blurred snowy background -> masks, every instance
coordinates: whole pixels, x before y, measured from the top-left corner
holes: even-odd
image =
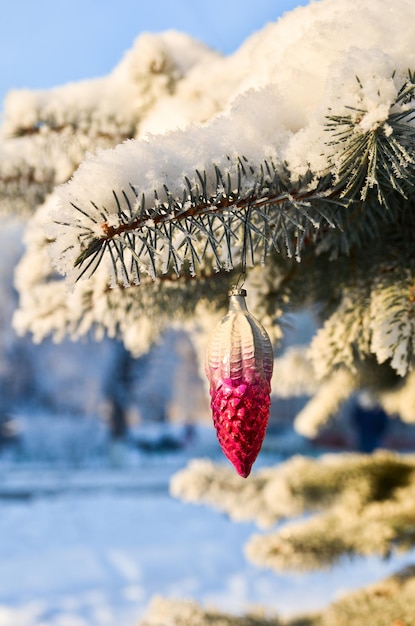
[[[32,344],[30,337],[17,337],[10,325],[16,302],[12,269],[22,254],[21,226],[10,221],[0,231],[0,626],[134,626],[153,595],[192,599],[238,613],[258,604],[284,615],[323,607],[339,593],[365,584],[412,560],[410,554],[385,566],[375,559],[344,563],[329,574],[322,572],[301,576],[280,575],[257,569],[244,558],[243,546],[254,529],[253,524],[235,524],[211,509],[181,503],[169,497],[169,478],[193,457],[206,457],[223,461],[209,417],[208,395],[189,336],[182,329],[169,330],[148,354],[134,359],[114,340]],[[237,0],[135,2],[131,0],[59,3],[45,0],[33,4],[22,0],[2,4],[0,27],[0,102],[11,88],[43,88],[109,73],[140,32],[175,29],[188,33],[226,54],[236,49],[249,34],[301,3],[297,0],[259,0],[242,8]],[[274,463],[303,448],[306,442],[292,432],[291,421],[304,399],[273,400],[271,427],[256,467]],[[312,330],[312,320],[306,315],[296,318],[295,330],[286,329],[285,345],[306,344]]]

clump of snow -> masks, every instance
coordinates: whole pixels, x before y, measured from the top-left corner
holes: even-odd
[[[308,355],[308,346],[291,346],[286,349],[283,355],[274,360],[274,371],[272,379],[272,390],[278,397],[285,398],[302,395],[312,395],[318,387],[316,376],[312,363]]]
[[[413,284],[413,273],[408,269],[400,277],[394,276],[388,280],[378,279],[377,289],[373,290],[370,304],[371,326],[371,350],[376,356],[379,363],[383,363],[390,360],[390,365],[402,378],[412,369],[414,356],[414,335],[415,331],[414,312],[414,304],[412,296]]]
[[[108,76],[71,83],[48,90],[16,90],[9,93],[5,100],[0,133],[1,138],[0,157],[0,183],[1,205],[5,210],[25,212],[32,210],[50,193],[55,185],[67,181],[88,152],[110,148],[126,139],[140,134],[140,124],[156,103],[170,97],[188,72],[196,65],[218,59],[219,54],[186,35],[175,31],[168,31],[160,34],[142,34],[118,65]]]
[[[58,223],[49,229],[50,235],[57,240],[53,245],[53,254],[58,270],[64,273],[67,267],[72,267],[79,253],[78,236],[80,227],[87,228],[97,239],[103,236],[103,206],[113,225],[120,222],[117,203],[114,199],[113,190],[117,192],[124,204],[123,193],[127,194],[133,214],[139,214],[142,194],[148,199],[146,206],[154,201],[154,190],[159,188],[161,180],[166,181],[172,198],[182,201],[183,193],[187,188],[184,176],[188,176],[194,185],[197,181],[196,169],[202,172],[207,168],[206,155],[210,155],[211,160],[207,172],[207,193],[216,194],[216,166],[237,180],[237,155],[242,155],[249,162],[257,163],[267,159],[277,161],[276,148],[278,135],[285,137],[285,130],[281,129],[278,119],[273,114],[275,101],[278,97],[273,84],[260,91],[250,91],[236,100],[230,125],[228,116],[217,116],[206,128],[195,125],[180,131],[147,137],[139,142],[131,140],[120,145],[111,151],[105,151],[84,161],[73,177],[72,182],[59,188],[57,210],[52,215]],[[94,205],[90,201],[92,180],[105,180],[105,186],[94,186]],[[142,259],[150,271],[152,266],[144,251]],[[60,226],[61,221],[73,223],[75,228]],[[159,194],[160,198],[167,197],[163,186]],[[72,279],[77,280],[78,269],[72,272]],[[272,144],[269,140],[270,132],[276,138]],[[86,216],[83,208],[87,203],[89,212]],[[81,209],[74,214],[74,204]],[[257,121],[259,115],[262,121],[259,127]]]
[[[313,397],[297,415],[294,421],[294,427],[297,432],[306,437],[314,438],[330,420],[337,416],[340,408],[345,401],[353,392],[356,386],[356,381],[353,375],[346,369],[337,369],[332,376],[323,382]]]
[[[415,370],[412,370],[405,379],[402,385],[391,391],[386,390],[381,395],[381,403],[385,411],[390,415],[398,415],[403,422],[410,424],[415,424]]]
[[[355,354],[366,355],[370,353],[370,313],[367,304],[368,295],[365,289],[360,285],[353,289],[345,289],[339,306],[318,331],[311,342],[309,353],[317,378],[321,380],[330,375],[333,369],[341,365],[356,373]]]
[[[215,59],[220,55],[186,35],[172,30],[158,34],[142,33],[117,67],[106,77],[91,79],[65,85],[48,90],[37,91],[19,90],[10,92],[5,99],[2,132],[5,137],[11,137],[22,134],[26,131],[49,130],[58,131],[66,127],[72,127],[79,131],[91,134],[106,134],[124,137],[132,136],[139,121],[155,101],[173,92],[176,83],[195,65],[202,61]]]

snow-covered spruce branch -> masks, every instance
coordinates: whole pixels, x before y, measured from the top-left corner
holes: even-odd
[[[360,391],[369,392],[372,400],[382,406],[388,415],[398,417],[406,423],[415,423],[415,371],[411,368],[413,360],[413,352],[408,347],[408,343],[412,345],[405,316],[406,300],[402,303],[398,297],[397,302],[401,307],[396,315],[392,307],[382,306],[377,313],[379,322],[379,333],[372,332],[378,343],[376,350],[372,347],[373,353],[359,353],[359,344],[347,335],[347,320],[340,319],[339,324],[342,330],[337,335],[336,344],[331,336],[327,342],[321,334],[325,331],[326,327],[319,331],[311,344],[312,350],[305,348],[290,348],[280,357],[274,361],[273,393],[280,397],[303,395],[312,397],[296,416],[293,424],[295,429],[303,436],[313,438],[339,416],[342,407],[352,394]],[[409,289],[406,293],[399,282],[393,287],[402,292],[410,305]],[[334,352],[339,352],[339,359],[335,364],[326,362]],[[344,349],[344,344],[349,345],[349,340],[354,352],[353,359]],[[394,325],[399,323],[402,336],[398,342]],[[324,373],[319,380],[316,369],[320,371],[324,366]],[[395,360],[400,366],[400,372],[395,371]],[[362,336],[367,330],[362,326],[360,330]],[[374,314],[372,314],[373,327],[376,327]],[[386,359],[381,361],[381,355],[386,355]],[[356,304],[356,315],[360,313]],[[398,360],[400,354],[407,355]],[[411,323],[412,314],[408,316]],[[403,366],[407,371],[403,374]],[[341,324],[346,321],[346,327]]]
[[[251,612],[242,616],[238,616],[225,613],[214,608],[203,608],[193,601],[189,600],[173,600],[157,596],[152,599],[152,600],[143,618],[137,626],[164,626],[167,624],[170,626],[312,626],[312,623],[294,621],[289,623],[277,617],[264,617],[262,609],[256,612]]]
[[[174,475],[170,483],[170,491],[173,496],[187,502],[202,502],[228,514],[235,521],[243,521],[255,519],[258,524],[264,527],[272,526],[278,518],[270,508],[264,488],[270,479],[269,472],[265,470],[261,470],[252,474],[249,481],[242,482],[239,476],[227,466],[218,466],[209,460],[205,459],[195,459],[189,463],[188,467]],[[282,515],[291,514],[291,508],[286,510],[281,502]]]
[[[274,524],[281,520],[312,512],[311,517],[289,523],[273,534],[254,536],[247,545],[247,555],[255,563],[278,571],[282,569],[305,570],[332,565],[345,555],[351,556],[375,554],[385,556],[394,550],[410,550],[415,544],[413,500],[415,496],[415,460],[413,456],[402,457],[386,452],[379,452],[372,456],[354,454],[325,456],[318,460],[297,456],[273,468],[268,468],[254,473],[248,484],[230,478],[228,468],[219,467],[208,461],[195,461],[173,477],[171,484],[172,495],[191,502],[205,502],[226,512],[235,520],[253,519],[262,526]]]
[[[413,104],[415,86],[414,81],[414,73],[409,70],[408,79],[399,89],[395,101],[389,109],[386,105],[380,105],[372,111],[351,107],[348,115],[329,114],[327,128],[333,138],[328,143],[336,148],[335,157],[329,157],[329,161],[334,167],[337,181],[332,193],[339,191],[342,196],[350,198],[357,197],[364,201],[368,198],[369,190],[375,188],[377,192],[377,200],[380,205],[390,209],[388,196],[395,191],[404,199],[413,194],[412,187],[415,174],[415,160],[414,153],[415,129],[412,123],[415,118],[415,111]],[[359,87],[363,92],[363,86],[357,76]]]
[[[0,143],[0,212],[5,213],[20,213],[24,215],[30,215],[47,197],[56,185],[66,182],[85,157],[86,152],[100,149],[111,148],[125,138],[119,135],[112,136],[103,132],[91,136],[85,129],[83,132],[63,127],[59,129],[45,129],[21,136],[6,139]]]
[[[6,96],[2,118],[1,136],[6,139],[62,133],[88,135],[90,139],[101,137],[111,139],[111,145],[136,135],[138,127],[150,110],[159,101],[171,95],[187,74],[199,64],[212,63],[219,60],[220,55],[184,33],[171,30],[159,33],[141,33],[121,60],[107,76],[69,83],[47,90],[12,90]]]
[[[361,626],[365,625],[378,626],[412,626],[414,617],[413,600],[415,596],[415,567],[411,565],[402,569],[395,574],[381,581],[370,585],[362,589],[344,594],[318,616],[315,621],[315,626]]]
[[[0,212],[30,214],[58,184],[66,182],[88,153],[111,148],[125,140],[140,135],[142,122],[155,105],[172,96],[189,71],[200,63],[215,62],[219,55],[186,35],[173,31],[158,34],[142,34],[112,72],[105,77],[71,83],[47,90],[13,90],[6,96],[0,131]]]
[[[345,288],[341,302],[312,341],[310,353],[318,378],[323,378],[331,373],[333,368],[343,365],[355,373],[370,355],[375,355],[379,365],[388,362],[391,368],[402,378],[413,368],[415,351],[414,339],[415,335],[415,269],[411,260],[405,257],[405,251],[399,250],[390,261],[376,266],[364,277],[360,275],[355,285]],[[397,262],[398,256],[403,251],[403,262]]]
[[[138,191],[132,184],[127,192],[124,188],[119,195],[113,190],[113,206],[100,208],[93,203],[96,213],[92,215],[73,202],[73,209],[94,224],[88,226],[83,219],[71,222],[80,229],[81,251],[73,263],[78,272],[77,278],[94,273],[107,252],[111,260],[114,279],[125,284],[140,284],[142,271],[153,276],[173,270],[178,276],[185,263],[191,275],[196,275],[196,268],[209,258],[213,258],[215,270],[230,270],[239,264],[243,267],[255,265],[257,254],[263,262],[270,249],[285,251],[299,260],[303,241],[324,222],[328,228],[335,220],[329,200],[323,190],[309,188],[306,183],[288,191],[274,164],[266,159],[258,168],[251,165],[245,157],[237,157],[234,163],[228,158],[229,163],[225,171],[214,164],[202,173],[197,169],[191,179],[185,176],[180,196],[174,195],[165,184],[162,198],[156,190],[150,201],[144,193],[138,199]],[[314,209],[313,204],[317,198],[322,207]],[[101,236],[96,236],[97,228],[101,230]]]
[[[343,404],[353,393],[358,385],[358,379],[348,369],[342,368],[335,370],[321,384],[313,396],[296,416],[294,422],[294,427],[297,432],[306,437],[314,438],[328,423],[339,415],[339,411]]]
[[[402,199],[411,194],[415,178],[413,151],[415,132],[412,123],[415,111],[406,102],[414,86],[405,83],[394,102],[382,110],[383,118],[363,124],[365,110],[345,117],[331,115],[322,132],[328,132],[326,146],[329,153],[324,172],[307,173],[293,182],[289,166],[281,162],[281,131],[274,119],[276,143],[270,148],[268,135],[259,126],[254,146],[255,128],[243,131],[244,113],[257,106],[264,107],[272,95],[272,87],[242,96],[237,113],[218,118],[205,127],[194,127],[138,142],[129,142],[84,163],[67,186],[61,189],[62,213],[55,216],[57,238],[61,240],[54,252],[61,273],[72,274],[72,281],[93,274],[104,258],[110,261],[114,280],[128,285],[139,283],[142,272],[155,276],[172,268],[179,274],[184,268],[194,274],[206,255],[213,256],[217,269],[230,269],[240,264],[244,267],[263,260],[271,250],[283,251],[300,260],[303,243],[324,240],[326,232],[339,226],[343,237],[351,230],[368,227],[371,213],[378,218],[379,207],[401,209]]]
[[[165,274],[157,284],[148,276],[143,277],[143,287],[138,290],[134,288],[125,289],[118,285],[109,288],[107,275],[104,267],[100,267],[91,281],[81,281],[77,289],[68,293],[64,280],[51,268],[48,250],[48,241],[43,227],[56,200],[53,193],[28,222],[24,237],[25,253],[16,267],[15,285],[20,295],[19,309],[14,313],[13,326],[20,335],[30,331],[36,343],[51,335],[56,342],[68,336],[75,341],[91,332],[98,340],[105,335],[121,338],[129,351],[136,356],[143,353],[175,319],[190,325],[205,323],[216,324],[218,311],[225,312],[228,306],[227,292],[235,278],[234,273],[218,274],[206,263],[196,279],[188,275],[187,280],[179,280],[175,274]],[[203,316],[197,313],[203,309]]]

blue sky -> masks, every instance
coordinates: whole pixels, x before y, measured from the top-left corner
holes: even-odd
[[[212,47],[226,53],[232,52],[252,33],[297,6],[308,4],[308,0],[254,0],[247,3],[239,0],[37,0],[0,0],[0,111],[6,93],[13,88],[43,89],[73,81],[105,75],[116,65],[139,34],[144,31],[157,32],[171,28],[185,32],[203,41]]]

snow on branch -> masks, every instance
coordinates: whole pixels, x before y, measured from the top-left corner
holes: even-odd
[[[141,131],[141,125],[155,103],[170,98],[186,75],[198,64],[217,61],[219,55],[186,35],[172,31],[159,34],[141,34],[122,60],[108,76],[64,85],[47,90],[13,90],[6,96],[0,131],[0,207],[2,211],[29,213],[41,204],[56,185],[66,182],[85,157],[86,153],[113,147],[128,138],[136,137]]]
[[[336,148],[334,155],[328,159],[334,165],[336,176],[336,185],[342,196],[351,198],[358,197],[363,201],[367,200],[370,188],[376,187],[378,204],[389,208],[388,195],[392,192],[397,192],[403,198],[413,194],[411,189],[415,175],[415,158],[413,152],[413,147],[415,140],[415,128],[413,124],[415,117],[415,110],[412,103],[414,95],[415,85],[413,81],[413,73],[409,71],[408,79],[400,88],[393,103],[379,103],[369,111],[363,108],[346,107],[351,111],[346,115],[329,114],[327,128],[332,137],[328,143]],[[364,92],[364,86],[356,76],[360,89]]]
[[[371,350],[377,357],[379,364],[390,360],[390,366],[401,376],[405,376],[413,367],[415,360],[415,271],[411,268],[399,268],[389,267],[377,277],[372,290],[370,308]]]
[[[318,186],[309,187],[309,180],[290,184],[273,148],[269,144],[267,134],[282,132],[275,120],[267,119],[268,125],[253,129],[254,114],[265,111],[275,96],[274,90],[269,88],[260,92],[249,92],[231,115],[218,118],[206,127],[194,127],[139,142],[130,142],[83,164],[70,183],[60,190],[62,206],[55,215],[57,243],[54,254],[59,269],[76,280],[84,275],[91,276],[105,256],[110,261],[114,278],[126,285],[140,283],[142,272],[154,276],[172,269],[179,274],[185,264],[192,275],[205,258],[212,258],[217,269],[231,269],[238,263],[253,265],[258,255],[262,261],[270,249],[282,250],[299,258],[303,240],[323,222],[328,226],[332,223],[330,202],[325,202],[325,191]],[[322,209],[313,207],[316,197],[320,202]],[[96,186],[96,180],[105,181],[105,185]]]
[[[321,616],[321,622],[316,622],[322,626],[339,626],[343,624],[350,626],[361,626],[365,624],[390,624],[396,626],[410,625],[413,620],[413,599],[415,595],[415,567],[410,565],[402,569],[395,574],[383,580],[356,591],[344,594],[323,612]]]
[[[389,263],[382,263],[371,268],[371,272],[364,279],[361,275],[355,285],[345,289],[340,304],[316,335],[311,344],[310,355],[317,375],[320,379],[330,374],[334,368],[342,365],[356,373],[360,364],[371,355],[375,355],[379,364],[388,362],[391,368],[402,378],[413,368],[415,352],[415,307],[415,299],[414,295],[415,275],[414,270],[397,261],[398,251]]]
[[[264,499],[264,493],[261,488],[269,478],[266,471],[262,470],[252,475],[249,481],[242,482],[239,476],[227,467],[217,465],[206,459],[197,459],[190,462],[187,468],[175,474],[170,483],[170,491],[173,496],[188,502],[204,502],[228,514],[234,521],[245,521],[254,518],[262,526],[266,527],[272,525],[275,520],[275,513],[270,511],[269,505]]]
[[[355,454],[327,455],[317,459],[294,457],[276,467],[259,470],[245,484],[232,477],[228,469],[217,466],[208,461],[194,462],[173,477],[171,484],[172,495],[193,502],[203,502],[227,512],[233,519],[244,520],[253,519],[262,526],[274,524],[280,520],[310,512],[314,515],[287,523],[274,533],[254,536],[246,547],[247,557],[259,565],[279,570],[284,569],[305,570],[334,565],[342,556],[373,555],[387,556],[391,551],[404,551],[414,548],[415,542],[413,501],[415,496],[415,460],[413,456],[401,456],[386,452],[379,452],[371,456]]]
[[[272,382],[272,392],[281,398],[286,398],[304,395],[313,395],[319,387],[319,381],[317,381],[314,369],[310,359],[308,357],[308,346],[289,346],[282,355],[274,360],[274,366]]]
[[[219,55],[187,35],[172,30],[156,34],[144,33],[139,36],[120,62],[107,76],[71,83],[46,90],[13,90],[5,97],[2,134],[6,138],[40,135],[46,133],[75,132],[86,133],[91,137],[108,136],[119,142],[136,134],[138,125],[157,100],[172,94],[177,85],[189,71],[200,63],[215,62]]]
[[[387,414],[392,415],[398,415],[402,421],[411,424],[415,424],[415,370],[412,370],[405,378],[403,382],[392,390],[385,390],[380,394],[379,401]]]
[[[252,612],[239,616],[224,613],[214,608],[204,609],[195,602],[190,600],[174,600],[156,596],[152,600],[145,615],[137,626],[164,626],[167,624],[170,626],[290,626],[285,620],[283,621],[277,617],[264,617],[263,611]],[[297,626],[308,626],[308,624],[303,622]],[[291,625],[296,626],[296,622]]]
[[[339,414],[339,411],[344,402],[352,395],[358,385],[356,377],[348,370],[343,367],[333,371],[331,375],[322,382],[312,398],[296,416],[294,422],[294,427],[297,432],[306,437],[313,438],[334,418]]]
[[[179,318],[181,323],[191,324],[190,319],[200,319],[198,312],[203,310],[203,320],[212,324],[217,323],[217,310],[225,310],[228,304],[227,289],[223,290],[225,282],[213,280],[217,275],[207,267],[197,281],[193,281],[190,293],[186,281],[178,281],[174,276],[166,275],[157,285],[147,277],[143,289],[125,289],[118,285],[109,290],[105,271],[101,267],[96,273],[93,281],[79,283],[79,288],[69,293],[63,280],[51,267],[48,252],[48,243],[43,226],[56,199],[53,193],[28,222],[24,238],[26,251],[16,268],[15,282],[20,298],[19,307],[13,318],[13,326],[20,336],[29,331],[33,334],[34,341],[39,342],[51,335],[56,342],[68,336],[75,341],[91,332],[96,339],[101,339],[104,335],[121,338],[128,350],[135,355],[144,353],[167,327]],[[231,272],[226,277],[229,283],[235,278]]]
[[[207,256],[213,258],[217,270],[261,263],[272,249],[300,259],[304,243],[324,238],[326,232],[339,227],[347,235],[346,223],[360,219],[361,207],[354,207],[356,198],[366,200],[364,215],[376,210],[379,205],[389,208],[396,205],[396,197],[405,198],[411,193],[415,179],[413,148],[415,133],[412,123],[414,111],[407,103],[415,86],[407,81],[386,109],[385,118],[376,125],[362,128],[362,120],[354,115],[344,116],[331,115],[322,132],[329,131],[329,139],[325,143],[329,152],[325,172],[308,172],[296,180],[282,156],[291,138],[268,111],[278,95],[272,86],[240,96],[228,114],[215,119],[205,127],[194,127],[125,144],[86,161],[68,184],[59,191],[62,206],[55,216],[57,245],[54,254],[58,269],[75,280],[93,274],[104,258],[110,263],[114,281],[127,285],[140,283],[142,273],[150,274],[153,278],[172,269],[179,275],[184,267],[193,275]],[[267,112],[265,126],[261,111]]]
[[[0,212],[8,214],[29,214],[34,208],[40,204],[52,189],[56,181],[54,164],[46,162],[42,155],[42,150],[39,142],[28,142],[26,138],[18,138],[0,143]],[[60,159],[67,163],[69,156]]]
[[[323,327],[318,331],[311,344],[310,355],[317,377],[321,379],[330,374],[333,369],[341,365],[352,371],[356,371],[355,360],[355,352],[361,355],[368,355],[370,351],[370,338],[368,334],[368,325],[367,290],[366,285],[360,285],[349,289],[345,289],[341,302],[334,312],[326,321]]]

